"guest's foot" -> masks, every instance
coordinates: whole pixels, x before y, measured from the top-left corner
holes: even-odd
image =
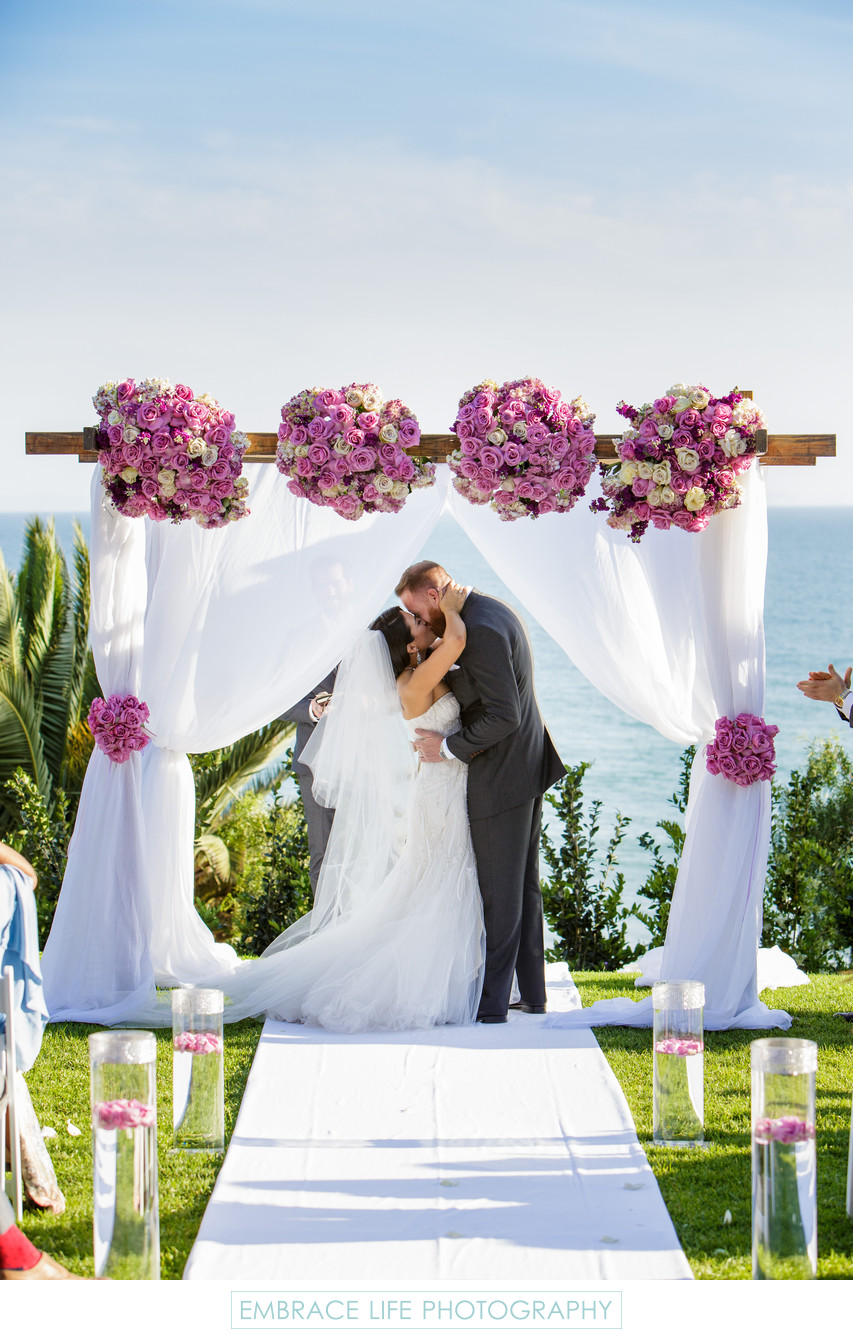
[[[39,1260],[31,1267],[24,1269],[0,1267],[0,1281],[38,1281],[61,1280],[78,1280],[83,1278],[72,1273],[46,1253],[41,1253]]]

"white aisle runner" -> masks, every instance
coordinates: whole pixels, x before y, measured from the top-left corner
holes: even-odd
[[[638,1139],[626,1101],[591,1031],[542,1029],[542,1018],[511,1012],[508,1025],[338,1036],[312,1027],[266,1022],[229,1149],[186,1267],[186,1279],[292,1280],[685,1279],[692,1274]]]

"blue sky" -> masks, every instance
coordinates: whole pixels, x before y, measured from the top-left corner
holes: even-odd
[[[0,2],[0,135],[5,199],[0,209],[5,403],[0,440],[8,489],[0,508],[70,508],[85,504],[87,469],[70,462],[24,460],[25,428],[72,429],[92,420],[91,394],[107,378],[161,374],[215,394],[248,430],[274,430],[281,403],[306,384],[372,379],[413,405],[426,431],[446,428],[460,392],[484,376],[538,375],[593,403],[601,432],[616,427],[615,402],[659,395],[673,380],[699,380],[723,394],[735,383],[752,388],[777,431],[837,430],[840,459],[811,471],[772,471],[771,501],[841,502],[853,486],[853,460],[845,419],[849,369],[851,144],[848,88],[853,22],[842,4],[641,4],[563,0],[412,4],[196,0],[141,4]]]

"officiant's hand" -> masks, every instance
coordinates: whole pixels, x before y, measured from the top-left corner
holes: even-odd
[[[414,746],[422,762],[434,763],[443,761],[440,751],[443,737],[440,733],[416,728],[416,734],[419,738],[415,742]]]
[[[851,687],[851,677],[853,677],[853,668],[848,667],[843,679],[831,662],[827,671],[810,672],[807,680],[798,682],[797,687],[808,699],[832,702]]]

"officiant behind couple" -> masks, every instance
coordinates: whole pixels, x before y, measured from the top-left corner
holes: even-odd
[[[395,589],[404,607],[385,610],[355,642],[339,664],[332,697],[298,760],[313,776],[313,797],[334,813],[312,910],[278,937],[261,958],[210,981],[226,992],[226,1021],[259,1014],[345,1032],[506,1021],[514,974],[522,997],[518,1007],[531,1013],[545,1013],[544,938],[538,867],[542,795],[565,772],[535,702],[531,648],[520,618],[502,602],[456,584],[438,562],[425,561],[408,568]]]

